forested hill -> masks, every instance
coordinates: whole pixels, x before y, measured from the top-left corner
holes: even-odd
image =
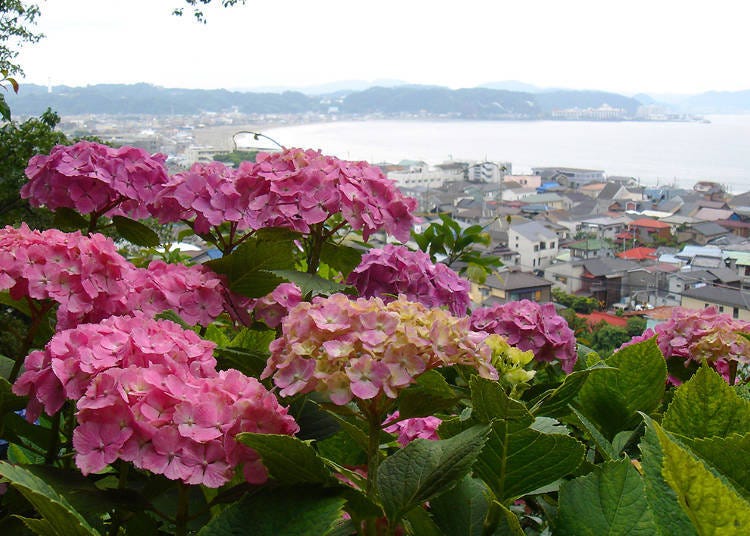
[[[480,88],[451,90],[443,87],[424,86],[374,87],[362,91],[340,92],[330,95],[309,95],[294,91],[271,93],[166,88],[145,84],[122,85],[106,84],[81,87],[54,86],[50,92],[47,87],[30,84],[23,85],[18,95],[6,95],[14,115],[38,115],[48,107],[64,115],[89,114],[150,114],[161,115],[235,111],[242,113],[287,114],[340,112],[346,114],[382,114],[386,115],[427,114],[463,118],[489,119],[498,118],[539,118],[547,116],[552,110],[564,108],[597,108],[605,104],[615,108],[622,108],[632,115],[640,104],[638,100],[613,93],[564,90],[536,93]]]

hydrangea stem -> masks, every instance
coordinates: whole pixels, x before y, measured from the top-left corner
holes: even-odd
[[[175,536],[186,536],[187,532],[187,528],[189,504],[189,486],[180,481],[178,484],[178,501],[175,522],[176,527],[175,532]]]

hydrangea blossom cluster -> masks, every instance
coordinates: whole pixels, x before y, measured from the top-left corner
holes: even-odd
[[[750,323],[733,319],[730,315],[719,313],[715,306],[700,310],[695,310],[676,307],[672,311],[672,315],[670,319],[648,330],[642,335],[634,338],[622,347],[656,336],[656,342],[666,359],[677,358],[684,360],[685,366],[706,362],[729,381],[730,377],[730,362],[735,362],[746,365],[750,364],[750,342],[738,333],[742,332],[750,333]],[[674,384],[680,384],[678,378],[670,377],[669,381]]]
[[[407,299],[421,303],[429,307],[447,306],[452,313],[457,316],[465,315],[470,304],[470,283],[443,264],[434,264],[427,253],[419,251],[412,251],[405,247],[388,244],[380,249],[372,249],[362,256],[361,264],[349,275],[347,282],[355,287],[363,297],[380,297],[386,302],[391,301],[401,294],[405,295]]]
[[[272,377],[282,397],[318,390],[339,406],[347,403],[354,398],[367,400],[383,395],[393,399],[420,374],[437,367],[459,364],[475,367],[482,377],[497,379],[497,372],[491,364],[491,349],[483,342],[488,334],[470,330],[468,317],[458,318],[441,309],[431,309],[402,297],[388,304],[377,298],[351,300],[343,294],[335,294],[327,298],[316,297],[312,302],[303,302],[296,306],[282,322],[282,336],[270,344],[271,356],[260,378]]]
[[[129,310],[140,310],[148,314],[153,315],[170,309],[174,311],[187,323],[207,326],[225,310],[225,301],[228,291],[219,276],[203,265],[188,266],[181,264],[170,264],[157,260],[150,263],[147,269],[137,269],[132,281],[133,291],[130,295]]]
[[[31,230],[24,224],[18,230],[10,227],[0,230],[0,290],[8,289],[13,299],[21,299],[27,296],[37,300],[50,299],[60,304],[57,313],[58,329],[66,329],[85,322],[96,322],[111,315],[122,314],[137,310],[153,315],[169,309],[175,310],[186,322],[207,325],[224,311],[225,299],[230,297],[221,279],[204,266],[189,266],[153,261],[146,270],[137,268],[119,254],[111,240],[99,234],[84,236],[80,232],[66,233],[53,229],[44,231]]]
[[[23,223],[20,228],[6,227],[0,231],[0,290],[8,289],[12,298],[18,300],[27,296],[37,300],[52,300],[60,304],[57,313],[59,330],[71,327],[81,322],[94,322],[111,315],[126,312],[130,281],[134,273],[134,267],[119,254],[111,240],[99,234],[84,237],[80,232],[64,233],[55,229],[43,231],[31,230]]]
[[[117,149],[93,142],[82,141],[70,146],[57,145],[48,155],[36,155],[29,162],[26,172],[29,181],[20,189],[21,197],[29,200],[33,206],[45,206],[53,211],[62,207],[72,208],[82,214],[97,213],[109,215],[128,215],[135,218],[141,218],[149,215],[147,207],[151,205],[168,178],[165,166],[166,156],[162,154],[151,155],[139,148],[126,146]]]
[[[237,443],[233,438],[240,432],[294,434],[299,430],[292,417],[258,381],[235,370],[216,372],[212,350],[215,345],[167,320],[153,320],[138,314],[134,316],[111,317],[97,324],[82,324],[76,328],[57,333],[43,351],[32,352],[26,359],[26,369],[13,386],[14,394],[30,396],[26,417],[33,422],[42,410],[51,415],[59,411],[66,399],[77,401],[77,425],[73,437],[77,465],[84,474],[100,471],[118,458],[129,461],[138,467],[187,483],[218,487],[231,479],[234,467],[243,463],[246,478],[255,484],[265,481],[266,473],[255,452]]]
[[[282,283],[267,295],[254,301],[251,305],[254,313],[255,319],[264,322],[269,328],[276,328],[281,324],[282,320],[289,312],[293,308],[299,304],[302,300],[301,290],[295,283]]]
[[[533,351],[536,360],[546,362],[558,361],[565,373],[571,373],[577,358],[574,332],[569,328],[565,319],[557,314],[553,304],[549,303],[541,304],[527,300],[522,300],[478,309],[471,314],[471,325],[472,329],[485,331],[503,336],[509,344],[524,351],[529,350]]]
[[[407,241],[414,218],[411,214],[417,203],[413,198],[404,197],[391,181],[386,178],[379,169],[364,162],[347,162],[314,150],[286,149],[277,153],[258,153],[255,163],[243,162],[237,171],[218,163],[196,164],[187,172],[175,175],[156,201],[156,211],[162,222],[193,218],[196,231],[207,232],[211,226],[230,221],[240,230],[273,227],[289,228],[307,234],[312,225],[322,223],[332,215],[340,213],[354,229],[362,230],[365,240],[374,232],[382,228],[400,240]]]
[[[400,414],[397,410],[386,419],[383,430],[388,433],[394,434],[398,434],[397,441],[402,447],[416,439],[439,440],[437,430],[443,421],[439,417],[431,416],[420,418],[418,417],[399,420]]]

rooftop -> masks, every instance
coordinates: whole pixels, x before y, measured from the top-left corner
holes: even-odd
[[[647,218],[641,218],[636,220],[631,221],[629,225],[637,227],[641,227],[657,229],[667,229],[671,228],[669,224],[659,221]]]

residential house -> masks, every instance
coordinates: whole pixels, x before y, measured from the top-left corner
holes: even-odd
[[[570,208],[572,204],[568,199],[556,193],[546,193],[542,194],[536,194],[525,196],[519,200],[523,203],[528,204],[543,205],[547,207],[547,210],[566,210]]]
[[[750,285],[750,251],[742,251],[726,250],[723,252],[725,256],[725,263],[729,269],[734,270],[739,275],[741,283],[744,286]]]
[[[607,184],[602,182],[596,182],[592,183],[589,183],[581,186],[578,190],[582,193],[588,196],[593,198],[597,198],[602,190],[604,190]]]
[[[515,182],[522,187],[535,189],[541,186],[541,177],[538,175],[505,175],[504,180],[505,184],[507,184],[511,181]]]
[[[593,182],[604,182],[604,170],[598,170],[563,167],[533,167],[532,173],[541,177],[543,181],[554,181],[564,186],[575,189],[583,185]]]
[[[626,293],[626,276],[629,270],[638,268],[638,264],[626,260],[613,258],[599,258],[583,261],[582,285],[580,293],[592,296],[601,302],[608,308],[620,301]]]
[[[711,306],[716,307],[720,313],[732,314],[732,318],[746,321],[750,321],[750,292],[742,290],[725,288],[716,286],[707,285],[701,287],[689,289],[683,293],[681,303],[682,307],[701,310]]]
[[[588,238],[565,244],[564,247],[569,250],[572,258],[583,259],[587,259],[601,257],[612,257],[614,253],[610,242],[597,238]]]
[[[618,234],[626,229],[631,220],[625,217],[620,217],[614,218],[607,216],[592,218],[581,220],[579,229],[583,232],[593,233],[597,238],[614,240]]]
[[[521,268],[527,270],[537,270],[549,266],[558,253],[559,244],[557,235],[539,222],[534,221],[517,225],[511,225],[508,231],[508,248],[519,253],[518,263]]]
[[[483,284],[472,283],[470,295],[473,302],[482,306],[486,306],[525,299],[541,303],[552,301],[551,289],[552,283],[531,273],[512,270],[503,270],[489,275]]]
[[[655,262],[657,258],[656,253],[656,249],[644,247],[636,247],[621,252],[616,255],[619,258],[633,261],[641,263],[650,263]]]
[[[683,242],[692,241],[700,245],[705,245],[711,241],[720,238],[730,233],[728,229],[712,221],[707,221],[700,223],[695,223],[691,225],[686,229],[678,232],[676,237],[679,242]]]
[[[635,240],[642,244],[652,244],[661,240],[669,240],[671,237],[671,226],[667,223],[647,218],[641,218],[631,221],[628,225],[628,230],[632,233]]]
[[[642,265],[627,272],[626,291],[628,295],[628,300],[632,306],[639,304],[649,304],[653,306],[673,305],[679,305],[679,295],[670,294],[669,289],[670,276],[680,270],[678,265],[663,263],[657,263],[648,265]]]

